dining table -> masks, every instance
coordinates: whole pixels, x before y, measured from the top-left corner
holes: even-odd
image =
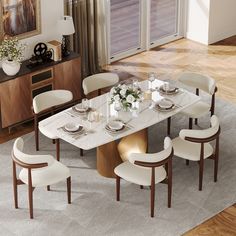
[[[110,101],[110,92],[106,93],[88,100],[89,108],[89,112],[82,113],[82,114],[75,109],[75,105],[49,117],[39,122],[39,127],[40,127],[56,136],[60,139],[83,150],[90,150],[96,147],[97,155],[97,171],[103,176],[110,178],[114,178],[114,168],[122,162],[117,149],[117,144],[122,138],[148,128],[173,116],[179,113],[185,109],[191,106],[200,100],[199,96],[192,93],[183,88],[178,87],[178,92],[170,95],[166,93],[160,92],[160,87],[166,82],[156,79],[151,85],[154,89],[150,89],[150,83],[147,79],[138,83],[139,88],[145,95],[150,94],[150,97],[145,99],[137,104],[136,108],[128,111],[117,111],[114,106]],[[173,101],[174,105],[173,109],[162,111],[155,109],[155,103],[165,98]],[[125,128],[117,132],[110,132],[106,129],[106,125],[112,120],[121,120]],[[83,127],[83,132],[75,133],[67,132],[62,128],[71,123]],[[96,119],[90,116],[92,112],[96,115]]]

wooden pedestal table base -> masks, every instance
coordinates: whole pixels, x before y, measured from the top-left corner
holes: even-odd
[[[117,166],[122,163],[122,161],[118,152],[117,147],[117,143],[114,141],[107,144],[97,147],[97,169],[100,175],[110,178],[115,178],[114,169]]]
[[[118,145],[118,151],[122,160],[125,162],[126,161],[128,161],[128,158],[131,153],[146,153],[148,148],[148,132],[147,128],[127,136],[121,139],[120,143]]]

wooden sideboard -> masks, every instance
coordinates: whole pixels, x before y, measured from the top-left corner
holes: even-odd
[[[81,60],[79,55],[75,53],[71,53],[71,55],[58,62],[52,62],[29,69],[26,65],[30,63],[27,61],[23,62],[20,71],[16,76],[10,77],[5,75],[1,68],[0,71],[0,98],[1,120],[1,124],[2,128],[10,127],[33,118],[32,109],[31,110],[33,97],[42,92],[43,92],[55,89],[63,89],[70,90],[73,94],[73,99],[76,100],[81,99]]]

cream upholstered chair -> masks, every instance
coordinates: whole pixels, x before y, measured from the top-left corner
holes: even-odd
[[[48,91],[40,94],[34,97],[33,100],[34,125],[35,135],[36,150],[38,151],[39,149],[39,138],[38,129],[43,134],[50,139],[55,140],[56,140],[56,154],[58,162],[60,158],[60,150],[59,152],[60,147],[60,143],[58,137],[45,130],[43,127],[39,127],[38,124],[38,120],[40,116],[45,114],[48,113],[54,114],[54,110],[68,103],[73,100],[73,95],[70,91],[66,90],[51,90],[53,91]]]
[[[217,116],[213,115],[211,118],[211,127],[207,129],[203,130],[194,130],[188,129],[181,130],[178,137],[172,140],[173,144],[174,151],[174,155],[181,158],[192,161],[196,161],[199,162],[199,190],[202,190],[203,173],[204,165],[204,160],[208,158],[214,160],[214,181],[217,181],[218,164],[219,154],[219,145],[220,125]],[[215,149],[213,147],[209,142],[214,141],[212,140],[216,140]]]
[[[101,89],[104,88],[115,85],[115,84],[119,82],[119,77],[117,74],[113,73],[99,73],[87,77],[83,79],[82,85],[84,93],[86,96],[90,93],[94,91],[98,91],[98,94],[101,95]]]
[[[188,72],[181,74],[178,80],[182,83],[188,86],[192,87],[196,89],[196,95],[199,95],[199,90],[201,90],[207,93],[212,96],[211,103],[211,104],[205,103],[207,102],[200,101],[181,112],[184,114],[188,116],[189,118],[189,129],[192,129],[193,119],[195,119],[195,124],[197,124],[198,118],[199,118],[209,113],[212,115],[210,116],[214,115],[215,107],[215,94],[217,90],[216,84],[214,79],[208,76],[196,73],[193,73]]]
[[[101,89],[112,86],[119,82],[119,77],[117,74],[108,72],[106,73],[98,73],[87,77],[83,79],[82,85],[84,94],[86,96],[91,93],[95,91],[98,91],[98,95],[101,95]],[[81,148],[81,156],[83,155],[83,151]]]
[[[172,142],[170,138],[166,137],[164,141],[164,150],[158,153],[148,154],[140,154],[134,153],[129,156],[128,161],[121,164],[114,169],[116,176],[116,181],[117,201],[121,200],[120,199],[120,180],[121,178],[127,181],[143,186],[151,186],[151,217],[154,217],[155,188],[155,184],[163,182],[168,184],[168,207],[171,207],[172,178],[172,159],[173,153]],[[163,167],[165,165],[166,169]]]
[[[13,168],[13,178],[14,196],[15,208],[18,208],[18,195],[17,186],[23,184],[28,185],[29,203],[30,215],[31,220],[33,217],[33,191],[35,187],[40,187],[47,186],[48,190],[50,190],[50,185],[51,185],[66,179],[67,181],[67,187],[68,203],[71,204],[71,180],[69,168],[57,161],[50,155],[28,155],[23,152],[24,142],[22,138],[17,138],[14,144],[12,152]],[[18,165],[22,168],[19,174],[19,180],[17,177],[16,169],[16,165]]]

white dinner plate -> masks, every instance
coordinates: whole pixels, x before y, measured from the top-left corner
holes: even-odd
[[[161,86],[159,90],[161,93],[165,93],[169,94],[169,95],[178,93],[179,92],[179,88],[176,87],[172,85],[169,85],[168,89],[166,90],[165,86]]]
[[[81,125],[73,123],[67,123],[64,127],[65,130],[69,132],[77,132],[81,130],[82,130],[83,127]]]
[[[165,99],[162,99],[162,100],[158,102],[159,107],[165,109],[169,109],[173,106],[173,102],[169,100]]]
[[[76,104],[78,105],[74,106],[75,110],[79,112],[84,112],[88,111],[89,107],[86,108],[82,107],[82,104]]]
[[[124,123],[120,121],[114,120],[112,121],[111,121],[106,125],[110,128],[109,129],[117,131],[123,129],[124,125]]]

